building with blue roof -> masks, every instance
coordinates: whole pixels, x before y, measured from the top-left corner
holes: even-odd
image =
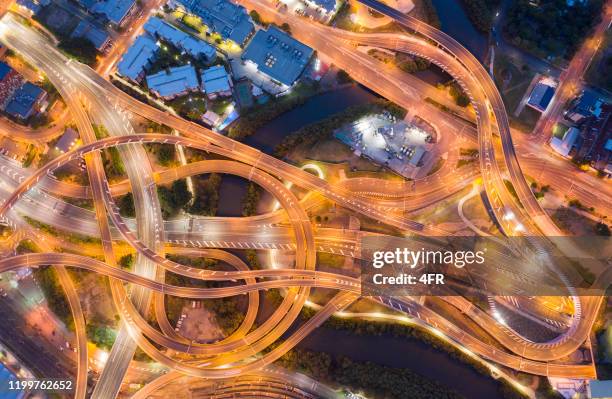
[[[606,102],[595,92],[591,90],[584,90],[580,95],[580,96],[573,100],[571,106],[565,114],[566,118],[576,123],[580,122],[583,119],[592,116],[599,117],[602,111],[602,107]]]
[[[202,85],[207,95],[211,100],[219,96],[226,97],[232,95],[232,85],[230,76],[222,65],[214,66],[205,70],[201,75]]]
[[[209,61],[213,61],[216,56],[216,51],[214,47],[203,41],[194,37],[187,33],[182,31],[159,18],[151,16],[144,26],[145,31],[154,36],[162,39],[171,43],[175,46],[196,58],[203,58]]]
[[[98,51],[102,51],[110,42],[110,37],[107,31],[98,28],[94,26],[90,23],[82,19],[79,24],[75,28],[71,34],[72,38],[80,37],[88,39],[95,46]]]
[[[309,62],[314,52],[313,49],[298,41],[283,31],[272,25],[268,30],[259,30],[254,36],[246,48],[242,55],[243,60],[254,63],[259,71],[267,75],[274,80],[286,86],[291,86],[299,77]]]
[[[530,95],[527,103],[532,107],[540,111],[544,112],[547,108],[555,93],[555,88],[548,85],[542,82],[538,82],[535,86]]]
[[[27,9],[28,10],[33,14],[37,14],[40,10],[42,7],[40,3],[34,0],[17,0],[16,3],[23,8]]]
[[[200,17],[207,28],[209,33],[218,33],[222,39],[231,41],[241,46],[243,46],[255,30],[255,26],[245,8],[239,5],[233,3],[228,0],[178,0],[188,11]]]
[[[146,81],[149,89],[158,96],[167,99],[171,99],[199,89],[199,85],[195,68],[190,64],[168,69],[146,77]]]
[[[145,68],[149,65],[150,61],[154,58],[159,48],[153,39],[145,35],[141,35],[136,39],[132,45],[124,55],[118,65],[118,73],[123,76],[135,82],[140,82],[144,76],[145,72]]]
[[[5,112],[14,117],[25,120],[38,111],[47,97],[47,93],[41,88],[29,82],[26,82],[14,93],[10,101],[6,107]]]
[[[108,20],[110,22],[118,26],[122,26],[127,20],[129,16],[135,12],[136,8],[136,0],[105,0],[94,2],[86,0],[81,3],[92,13],[104,15]]]

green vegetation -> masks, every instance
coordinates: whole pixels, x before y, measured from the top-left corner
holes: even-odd
[[[36,253],[41,252],[40,248],[32,241],[30,239],[26,239],[21,241],[20,241],[16,249],[16,254],[20,255],[28,253]]]
[[[598,222],[595,226],[595,233],[600,236],[604,236],[607,237],[611,236],[611,232],[610,228],[607,224],[602,222]]]
[[[462,89],[457,83],[451,83],[449,89],[449,93],[453,99],[454,99],[456,104],[461,107],[466,107],[470,104],[470,100],[469,98]]]
[[[189,208],[189,212],[193,214],[208,216],[212,216],[216,215],[219,199],[219,189],[221,182],[221,175],[215,173],[211,173],[208,178],[199,177],[194,179],[195,198],[192,205]]]
[[[204,307],[213,313],[217,322],[225,334],[229,334],[238,328],[244,317],[243,311],[240,306],[240,297],[236,296],[224,298],[200,300]],[[168,272],[166,275],[166,283],[168,284],[191,287],[219,287],[224,286],[224,282],[198,280]],[[203,257],[196,258],[178,255],[167,255],[167,258],[176,262],[193,267],[209,270],[215,269],[218,263],[215,259],[201,258]],[[180,298],[168,296],[166,298],[168,305],[167,309],[169,320],[176,322],[180,316],[185,300]]]
[[[317,265],[323,265],[335,268],[339,268],[343,267],[345,261],[345,257],[341,255],[333,254],[322,252],[317,252]]]
[[[186,95],[178,97],[168,102],[168,105],[172,107],[181,117],[195,121],[200,121],[202,116],[207,111],[207,104],[206,95],[202,93],[191,93]]]
[[[608,30],[605,35],[603,40],[585,75],[586,80],[593,85],[601,87],[610,92],[612,92],[612,72],[612,54],[609,50],[612,46],[612,30]]]
[[[282,97],[273,99],[265,104],[256,106],[246,114],[242,116],[229,128],[228,137],[238,140],[241,140],[253,134],[259,128],[282,114],[291,110],[303,104],[306,100],[319,92],[318,85],[308,84],[301,83],[296,86],[291,93]]]
[[[543,58],[563,57],[569,60],[591,28],[600,20],[602,11],[602,0],[590,0],[586,2],[576,1],[574,6],[568,6],[565,0],[542,0],[538,2],[538,6],[533,6],[530,0],[516,0],[510,7],[507,14],[504,32],[510,42]]]
[[[324,353],[297,349],[293,349],[277,361],[283,367],[305,373],[317,380],[335,384],[339,384],[356,392],[363,391],[368,398],[432,398],[447,399],[462,398],[462,396],[434,381],[424,379],[422,376],[408,369],[393,368],[379,365],[371,362],[356,362],[345,356],[334,356]]]
[[[23,167],[30,167],[35,158],[38,152],[36,146],[32,145],[34,144],[29,144],[27,148],[27,151],[26,156],[23,162]]]
[[[104,168],[110,181],[116,180],[125,177],[125,169],[119,153],[118,149],[114,147],[111,147],[103,150],[102,155]]]
[[[256,184],[252,182],[249,182],[246,194],[242,201],[242,212],[243,216],[251,216],[255,215],[257,205],[261,195],[261,187]]]
[[[511,181],[504,179],[504,184],[506,187],[506,188],[514,198],[519,204],[522,208],[522,204],[521,204],[517,193]]]
[[[404,117],[406,112],[403,108],[387,100],[381,99],[377,99],[369,103],[363,104],[350,107],[341,112],[331,116],[321,121],[305,126],[285,137],[281,143],[277,145],[274,152],[274,156],[280,158],[284,157],[295,148],[300,145],[310,146],[331,136],[334,130],[339,128],[346,124],[358,119],[366,115],[371,114],[379,113],[386,110],[400,119]]]
[[[66,53],[70,57],[75,59],[80,62],[93,67],[96,64],[97,50],[95,46],[92,42],[85,38],[75,37],[77,38],[65,38],[60,40],[58,47]]]
[[[261,25],[262,23],[262,19],[260,15],[256,10],[253,10],[249,12],[249,14],[251,18],[256,24]]]
[[[115,340],[117,335],[116,331],[112,328],[108,326],[100,325],[88,319],[88,323],[86,325],[86,330],[87,336],[89,341],[93,342],[97,347],[104,349],[110,350]]]
[[[70,306],[59,281],[58,277],[51,266],[42,266],[34,269],[33,274],[39,285],[44,295],[50,309],[69,329],[73,330],[74,326],[71,314]]]
[[[587,207],[581,203],[581,201],[577,199],[571,199],[568,201],[568,205],[571,207],[587,212],[593,212],[595,208],[591,207]]]
[[[100,244],[100,239],[83,235],[76,233],[72,233],[61,231],[50,225],[33,219],[27,216],[24,216],[24,220],[25,220],[31,225],[47,234],[65,239],[65,240],[74,244]]]
[[[431,0],[422,0],[421,3],[423,7],[426,21],[432,26],[437,28],[441,28],[441,23],[438,16],[437,11]]]
[[[477,30],[487,34],[491,29],[493,20],[499,6],[500,0],[462,0],[462,3],[467,14],[470,20]]]
[[[133,267],[135,259],[135,255],[133,254],[128,254],[123,256],[118,260],[118,264],[121,268],[131,270]]]
[[[431,63],[427,60],[420,57],[409,55],[404,53],[398,52],[395,56],[394,61],[395,65],[400,69],[405,72],[409,73],[413,73],[424,70],[428,69],[430,67]]]
[[[337,83],[342,85],[343,84],[353,83],[354,81],[352,77],[344,70],[340,70],[337,72],[336,79]]]
[[[257,251],[253,249],[246,249],[245,252],[246,260],[251,270],[260,270],[261,268],[257,254]]]
[[[177,215],[180,210],[185,208],[186,205],[190,202],[192,198],[191,194],[188,190],[186,181],[184,179],[180,179],[173,182],[170,188],[163,186],[159,186],[157,190],[163,218],[166,218]]]
[[[131,192],[126,193],[128,194],[122,196],[116,200],[116,203],[119,208],[120,215],[124,217],[135,217],[135,209],[133,196]]]
[[[539,186],[537,182],[535,182],[535,181],[531,183],[531,188],[534,195],[537,199],[539,199],[544,198],[545,194],[550,191],[550,187],[549,185],[545,185]]]

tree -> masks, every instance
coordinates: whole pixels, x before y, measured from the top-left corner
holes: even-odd
[[[341,70],[337,72],[336,79],[339,84],[344,84],[351,83],[354,81],[353,80],[347,72],[343,70]]]
[[[94,66],[96,62],[97,50],[94,44],[89,39],[78,37],[73,38],[66,38],[61,40],[58,47],[74,58],[81,62],[90,66]]]
[[[259,25],[262,25],[262,19],[260,15],[256,10],[252,10],[249,14],[251,18],[253,21],[254,22]]]
[[[608,237],[611,236],[611,231],[608,225],[602,222],[598,222],[595,227],[595,231],[597,235],[604,236]]]

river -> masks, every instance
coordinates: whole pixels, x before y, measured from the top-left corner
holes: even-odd
[[[486,56],[488,44],[487,37],[480,32],[476,30],[467,15],[461,4],[461,0],[431,0],[438,14],[441,25],[441,30],[448,34],[464,46],[482,62]]]

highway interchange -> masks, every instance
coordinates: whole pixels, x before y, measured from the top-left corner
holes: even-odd
[[[28,201],[61,203],[53,194],[94,199],[95,215],[63,203],[71,219],[67,224],[65,212],[40,214],[42,221],[101,238],[105,262],[77,255],[42,253],[0,260],[0,271],[10,270],[25,265],[33,267],[49,264],[80,267],[110,276],[113,299],[122,316],[123,326],[111,355],[113,367],[104,369],[92,397],[107,398],[116,396],[136,347],[141,347],[149,356],[179,373],[206,378],[226,378],[258,372],[275,361],[336,312],[345,309],[360,296],[359,280],[316,271],[316,251],[329,251],[359,257],[360,233],[314,230],[305,211],[323,197],[349,209],[412,234],[439,236],[445,231],[409,219],[403,212],[437,202],[456,192],[477,176],[475,171],[448,188],[442,180],[406,194],[402,185],[365,192],[371,181],[355,179],[336,185],[207,129],[146,105],[122,92],[90,68],[67,59],[44,37],[18,22],[17,17],[7,13],[0,24],[0,39],[46,74],[60,92],[78,126],[84,145],[59,157],[33,174],[14,167],[1,178],[10,184],[0,211],[15,226],[22,225],[18,213],[28,214]],[[521,171],[502,99],[490,77],[477,60],[450,37],[424,23],[398,13],[377,2],[363,2],[431,40],[427,41],[404,34],[356,34],[316,25],[289,15],[280,15],[266,2],[246,0],[244,6],[290,21],[297,37],[325,53],[334,41],[344,56],[355,44],[390,48],[425,57],[449,72],[469,94],[475,110],[480,151],[480,174],[493,214],[505,235],[554,236],[562,235],[535,198]],[[405,312],[469,350],[504,366],[540,375],[593,378],[593,365],[552,362],[573,352],[586,341],[603,298],[573,296],[574,306],[579,311],[566,332],[552,342],[534,343],[506,327],[459,296],[448,301],[487,329],[510,353],[483,343],[411,298],[393,299],[379,298],[382,303]],[[195,222],[163,221],[154,185],[189,176],[211,172],[239,175],[257,183],[276,197],[283,210],[253,217],[245,223],[239,219],[201,218]],[[221,297],[248,293],[250,306],[241,328],[218,344],[194,346],[174,331],[165,313],[164,294],[190,298]],[[255,248],[289,248],[295,251],[295,268],[249,271],[243,262],[218,249],[208,249],[209,257],[224,260],[238,270],[221,274],[194,270],[164,258],[165,243],[186,244],[195,241],[214,248],[235,248],[252,242]],[[221,155],[229,161],[204,161],[153,174],[141,144],[152,142],[167,143],[197,148]],[[386,79],[383,72],[367,73],[372,66],[355,58],[353,77],[401,106],[414,99],[412,89],[396,90],[401,79]],[[326,287],[340,291],[316,315],[264,356],[253,357],[277,341],[296,319],[309,296],[309,287]],[[192,289],[163,285],[164,269],[194,278],[228,280],[244,279],[244,284],[220,289]],[[290,286],[281,305],[267,322],[251,331],[257,310],[257,290]],[[49,178],[50,172],[67,162],[85,157],[91,188],[68,185]],[[120,150],[129,181],[113,185],[108,184],[98,150],[115,146]],[[180,131],[183,137],[135,133],[130,124],[130,112]],[[120,237],[139,254],[133,274],[117,268],[113,240]],[[76,397],[84,397],[87,375],[87,358],[83,328],[77,323],[79,359]],[[113,197],[131,190],[135,196],[136,220],[128,223],[120,216]],[[142,316],[152,300],[161,332],[152,326]],[[281,182],[287,180],[313,194],[300,200]],[[91,122],[105,125],[111,137],[97,141]],[[508,175],[518,195],[517,203],[502,181]],[[161,351],[151,342],[184,354],[177,358]],[[138,286],[128,298],[122,280]],[[257,233],[261,225],[270,225],[270,235]],[[71,291],[69,278],[62,284],[70,299]],[[83,320],[78,307],[72,307],[75,320]],[[220,232],[212,239],[207,228]],[[375,76],[375,83],[365,76]],[[330,34],[339,40],[329,41]]]

